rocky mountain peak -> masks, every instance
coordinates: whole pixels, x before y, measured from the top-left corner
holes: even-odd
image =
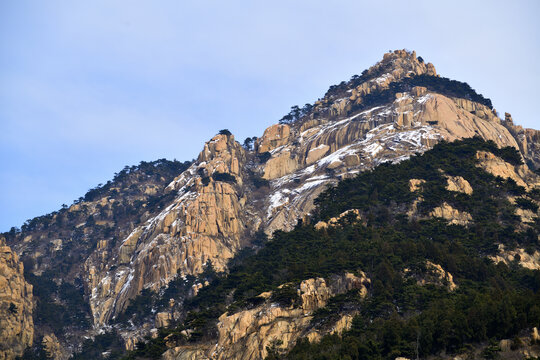
[[[226,269],[228,260],[244,246],[250,243],[253,234],[262,228],[269,236],[276,230],[291,230],[298,220],[313,211],[315,198],[328,186],[385,162],[399,162],[418,152],[424,152],[442,139],[450,141],[462,138],[476,136],[495,141],[499,146],[519,146],[489,106],[469,99],[468,86],[442,91],[453,84],[437,76],[434,66],[426,63],[413,52],[398,50],[384,55],[382,60],[359,76],[330,89],[328,93],[301,117],[270,126],[255,142],[255,151],[245,150],[228,130],[224,130],[204,144],[196,162],[168,185],[167,190],[175,194],[175,200],[160,213],[135,229],[121,242],[116,255],[109,255],[108,266],[100,265],[100,256],[87,263],[90,275],[88,288],[92,290],[91,302],[96,324],[103,324],[124,310],[130,300],[144,289],[157,291],[177,276],[198,275],[209,260],[218,271]]]
[[[338,116],[345,110],[350,110],[356,105],[362,105],[365,96],[370,94],[388,89],[391,83],[400,81],[405,78],[413,78],[417,76],[438,76],[433,64],[429,63],[425,63],[422,57],[417,57],[415,51],[401,50],[396,50],[384,54],[383,59],[368,69],[363,71],[360,76],[355,75],[348,81],[344,81],[338,85],[331,86],[323,98],[314,103],[314,112],[324,112],[325,108],[330,107],[329,111],[331,116]],[[349,101],[344,101],[348,98]]]
[[[142,292],[162,296],[172,283],[192,281],[161,317],[146,317],[146,324],[136,332],[118,327],[127,344],[131,346],[165,321],[175,321],[183,318],[182,300],[195,294],[207,283],[200,276],[210,264],[216,271],[226,271],[232,258],[245,246],[259,247],[255,236],[271,235],[277,230],[292,230],[300,219],[309,219],[315,207],[315,199],[328,187],[385,163],[399,163],[416,154],[425,152],[442,140],[449,141],[477,136],[494,142],[500,147],[509,146],[520,149],[525,159],[532,165],[540,163],[540,137],[537,132],[514,125],[509,113],[504,121],[499,119],[489,100],[478,94],[468,84],[440,77],[432,64],[426,62],[413,51],[397,50],[385,54],[381,60],[361,74],[330,88],[323,98],[302,108],[296,107],[277,124],[268,127],[253,145],[241,146],[228,130],[222,130],[203,145],[197,160],[180,167],[174,164],[146,164],[143,171],[127,171],[123,179],[94,190],[87,199],[68,208],[13,237],[14,249],[20,249],[29,264],[37,279],[48,269],[60,268],[42,254],[57,254],[54,258],[60,265],[66,258],[64,251],[73,259],[81,259],[70,264],[70,278],[56,273],[58,283],[79,280],[96,328],[105,328],[118,319]],[[448,176],[448,190],[472,194],[472,189],[464,179]],[[430,215],[445,218],[458,216],[454,208],[443,204]],[[511,173],[491,158],[488,169],[495,168]],[[410,188],[421,189],[423,180],[417,180]],[[76,232],[62,231],[62,221]],[[473,220],[464,218],[462,224]]]
[[[394,80],[407,76],[424,75],[437,76],[435,68],[433,64],[424,62],[423,57],[416,57],[416,51],[409,51],[404,49],[387,52],[383,55],[383,59],[368,69],[363,75],[366,75],[370,78],[378,78],[378,82],[384,81],[384,78],[380,78],[381,75],[393,76]]]

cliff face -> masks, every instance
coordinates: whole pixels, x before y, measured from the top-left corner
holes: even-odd
[[[0,236],[0,359],[14,359],[18,356],[21,356],[26,347],[32,345],[33,339],[33,321],[32,317],[33,307],[32,286],[25,282],[24,277],[23,266],[18,257],[5,242],[4,238]]]
[[[159,290],[176,276],[196,275],[201,272],[209,260],[217,271],[223,270],[227,262],[242,246],[243,236],[251,222],[246,213],[244,192],[241,187],[243,180],[244,150],[234,139],[233,135],[218,135],[206,143],[196,162],[169,185],[166,191],[174,191],[177,198],[160,213],[132,231],[130,235],[115,249],[109,254],[97,249],[85,263],[89,276],[87,283],[90,295],[90,303],[96,325],[105,324],[109,319],[123,310],[131,299],[143,289]]]
[[[174,279],[198,276],[210,262],[217,271],[225,270],[230,259],[253,240],[255,232],[263,231],[270,235],[277,230],[289,230],[314,209],[314,199],[329,186],[386,162],[395,163],[427,150],[442,140],[450,141],[475,136],[494,141],[497,145],[519,148],[528,164],[540,166],[539,136],[537,131],[516,127],[509,116],[502,121],[487,103],[467,93],[461,96],[458,90],[442,91],[434,65],[425,62],[413,52],[399,50],[384,55],[382,60],[359,76],[330,89],[326,95],[292,121],[272,125],[255,141],[254,150],[244,148],[225,130],[208,141],[194,163],[188,167],[170,167],[151,176],[146,170],[124,182],[61,211],[39,225],[25,229],[9,241],[25,259],[32,259],[32,271],[37,275],[53,271],[70,259],[67,274],[58,272],[54,281],[81,281],[95,329],[106,328],[145,288],[160,293]],[[527,167],[507,169],[485,154],[484,167],[492,173],[528,183],[531,176]],[[431,215],[458,224],[469,224],[471,215],[441,204]],[[470,194],[473,190],[466,180],[448,176],[448,190]],[[243,336],[237,339],[220,340],[220,352],[227,354],[227,342],[246,345],[248,337]],[[261,355],[268,342],[259,338],[252,353]],[[120,333],[133,345],[132,330],[120,329]],[[144,331],[163,324],[163,316],[158,321],[140,328]],[[293,323],[304,321],[286,309],[280,309],[294,319]],[[292,333],[304,334],[304,327],[298,325]],[[421,187],[421,180],[411,185],[411,191]],[[193,295],[203,284],[199,285],[185,296]],[[191,354],[189,349],[179,349],[184,354]],[[277,310],[261,309],[271,314]],[[223,318],[223,325],[231,319]]]
[[[505,112],[505,120],[503,123],[514,137],[518,144],[520,150],[529,165],[535,169],[540,168],[540,132],[539,130],[524,128],[521,126],[514,124],[511,114]]]

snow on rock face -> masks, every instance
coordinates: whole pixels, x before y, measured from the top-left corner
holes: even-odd
[[[271,156],[277,160],[286,152],[287,159],[294,159],[295,165],[272,179],[272,194],[280,193],[279,207],[272,195],[267,200],[268,205],[265,220],[266,232],[269,234],[278,229],[290,230],[298,219],[309,213],[313,208],[313,200],[328,186],[385,162],[396,163],[407,159],[414,154],[424,152],[443,139],[450,141],[465,137],[471,137],[478,134],[501,145],[517,146],[515,141],[508,131],[495,119],[488,114],[488,110],[482,105],[427,92],[426,88],[416,87],[411,92],[397,94],[394,102],[383,106],[378,106],[332,121],[322,119],[308,120],[298,126],[292,126],[288,146],[282,150],[278,148]],[[309,185],[311,178],[324,175],[326,177],[314,186]],[[382,83],[390,77],[385,74],[371,81],[371,83]]]
[[[207,261],[211,260],[217,271],[224,269],[228,260],[242,247],[243,235],[252,224],[245,211],[245,200],[240,192],[240,187],[243,183],[243,172],[240,165],[245,163],[245,152],[232,136],[218,135],[207,143],[199,156],[199,160],[170,184],[167,190],[176,192],[176,199],[158,214],[133,230],[129,236],[112,252],[97,250],[86,262],[85,266],[89,275],[87,279],[87,288],[91,289],[90,304],[94,318],[94,323],[99,326],[105,324],[124,309],[130,300],[145,288],[157,291],[177,276],[196,275],[202,271]],[[234,182],[217,180],[211,177],[215,172],[228,174]]]

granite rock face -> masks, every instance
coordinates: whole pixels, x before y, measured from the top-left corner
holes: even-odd
[[[519,125],[514,124],[511,114],[505,113],[504,125],[515,138],[520,150],[524,157],[527,163],[536,169],[540,168],[540,130],[525,128]]]
[[[12,251],[10,247],[5,244],[4,238],[0,236],[0,359],[10,360],[22,355],[25,348],[32,345],[34,332],[32,315],[33,309],[33,305],[32,286],[25,281],[23,265],[19,260],[18,255]]]
[[[241,186],[243,182],[243,172],[241,168],[245,162],[245,151],[234,139],[233,135],[216,135],[213,139],[206,143],[196,163],[174,180],[166,189],[177,193],[176,199],[159,214],[134,230],[109,257],[105,263],[97,250],[85,263],[88,273],[88,288],[91,294],[90,303],[96,325],[104,324],[124,309],[132,298],[144,289],[158,290],[177,276],[195,275],[203,271],[205,265],[210,261],[218,272],[224,269],[228,260],[242,247],[243,236],[251,220],[246,217],[245,198]]]

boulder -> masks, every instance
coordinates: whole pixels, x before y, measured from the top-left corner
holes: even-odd
[[[276,124],[267,128],[264,132],[263,136],[257,140],[256,147],[258,153],[263,153],[274,149],[280,146],[287,144],[289,139],[290,133],[290,129],[289,125],[283,124]]]

